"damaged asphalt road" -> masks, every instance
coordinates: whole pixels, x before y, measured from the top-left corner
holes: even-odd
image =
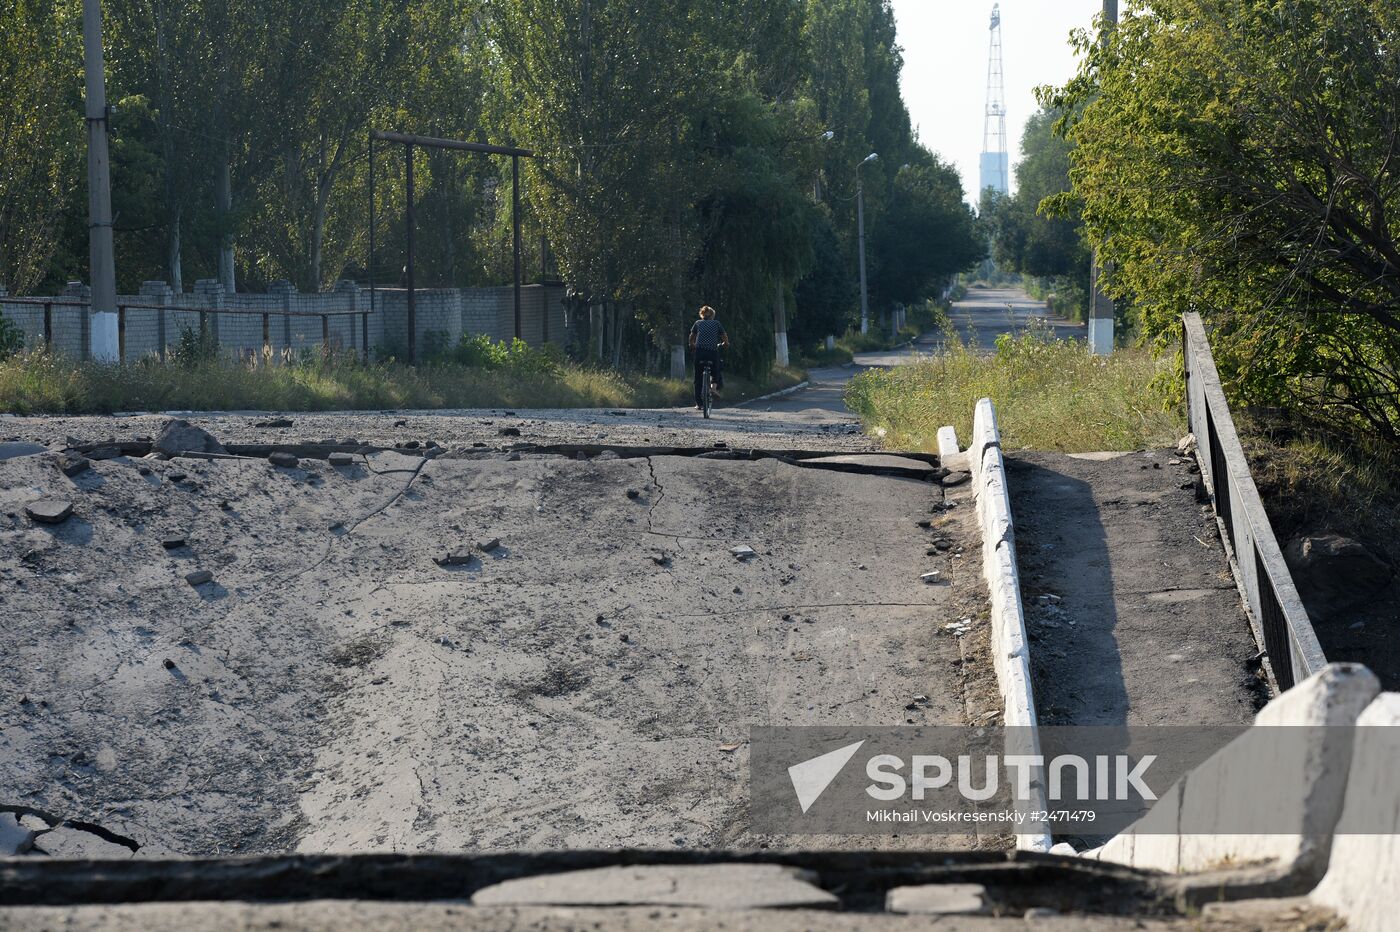
[[[567,458],[453,440],[462,419],[423,420],[424,431],[443,439],[435,459],[390,451],[280,466],[263,459],[104,458],[69,476],[57,451],[0,461],[0,715],[0,811],[23,806],[134,841],[138,856],[636,846],[814,846],[814,839],[758,838],[747,834],[747,731],[751,724],[964,724],[998,707],[989,668],[968,645],[986,633],[971,509],[943,510],[935,482],[831,472],[780,462],[670,456]],[[73,513],[54,525],[25,515],[36,500],[69,501]],[[934,569],[951,584],[927,585],[919,577]],[[968,848],[977,838],[920,839]]]

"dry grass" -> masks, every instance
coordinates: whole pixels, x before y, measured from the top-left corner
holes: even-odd
[[[1358,438],[1329,435],[1322,426],[1268,416],[1236,413],[1236,420],[1250,465],[1276,533],[1281,543],[1300,533],[1335,532],[1358,538],[1393,561],[1400,560],[1400,458],[1394,450]]]
[[[1186,428],[1167,387],[1173,377],[1173,360],[1141,350],[1122,350],[1108,357],[1090,357],[1082,343],[1056,341],[1034,330],[1016,338],[1002,338],[993,354],[980,354],[948,336],[948,352],[889,370],[870,370],[851,381],[845,401],[890,448],[935,451],[938,427],[952,424],[963,441],[970,435],[973,406],[983,396],[994,400],[1006,448],[1070,452],[1138,449],[1175,444]]]
[[[690,382],[561,365],[554,372],[522,372],[447,364],[410,367],[390,362],[365,365],[349,359],[305,359],[278,365],[252,365],[221,358],[178,364],[146,360],[125,366],[82,363],[63,357],[35,351],[0,360],[0,411],[22,414],[74,414],[125,411],[208,410],[304,411],[507,407],[663,407],[690,403]],[[728,398],[736,400],[795,384],[803,376],[797,369],[775,370],[766,382],[757,383],[734,377],[727,379]]]

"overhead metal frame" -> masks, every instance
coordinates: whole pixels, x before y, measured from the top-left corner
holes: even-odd
[[[374,309],[375,291],[373,264],[376,243],[375,226],[375,201],[374,144],[376,140],[404,146],[406,171],[405,178],[406,200],[405,215],[407,256],[405,270],[405,285],[407,292],[407,355],[409,364],[416,364],[416,296],[415,263],[416,236],[415,221],[413,156],[415,148],[433,148],[509,156],[512,162],[514,333],[516,339],[522,339],[522,246],[520,184],[520,158],[535,158],[535,153],[528,149],[401,133],[370,130],[369,137],[369,267],[371,305]]]

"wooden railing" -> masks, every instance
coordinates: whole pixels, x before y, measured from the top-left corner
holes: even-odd
[[[1245,603],[1251,624],[1277,691],[1283,691],[1325,666],[1326,660],[1283,557],[1254,482],[1225,397],[1200,314],[1183,314],[1183,341],[1188,419],[1198,447],[1197,458],[1216,513],[1235,580]]]

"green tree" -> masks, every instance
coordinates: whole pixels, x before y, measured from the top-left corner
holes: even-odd
[[[874,289],[884,301],[911,305],[923,301],[954,275],[975,266],[985,255],[983,244],[977,235],[975,218],[965,202],[963,188],[956,170],[926,152],[916,164],[904,165],[894,179],[892,199],[874,231],[874,253],[877,259],[873,277]]]
[[[80,180],[83,152],[81,88],[81,7],[70,0],[0,0],[0,282],[16,293],[28,292],[45,278],[63,232],[65,215],[85,208]]]
[[[1042,280],[1047,288],[1057,293],[1057,309],[1082,317],[1087,311],[1091,255],[1084,241],[1078,205],[1070,193],[1071,144],[1054,129],[1063,122],[1061,112],[1043,108],[1028,120],[1022,137],[1021,157],[1016,166],[1016,195],[992,200],[986,213],[992,231],[993,253],[999,267]]]
[[[1089,236],[1115,271],[1106,283],[1111,294],[1135,300],[1148,332],[1162,338],[1176,333],[1180,312],[1196,308],[1210,317],[1220,370],[1240,399],[1341,416],[1390,441],[1400,444],[1400,194],[1394,167],[1400,136],[1400,7],[1389,0],[1151,0],[1133,5],[1105,48],[1081,34],[1081,73],[1049,102],[1081,112],[1072,127],[1074,184]]]

